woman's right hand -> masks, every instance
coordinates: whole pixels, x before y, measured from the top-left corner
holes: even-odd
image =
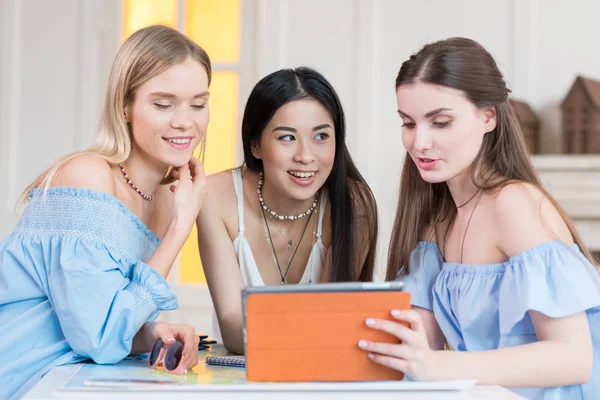
[[[173,211],[171,223],[171,228],[183,233],[187,238],[199,213],[206,196],[207,188],[207,178],[204,172],[204,167],[202,162],[192,156],[189,163],[173,170],[172,175],[179,182],[175,185],[171,185],[170,189],[174,193],[173,204]]]
[[[198,364],[198,353],[199,337],[197,336],[193,327],[189,325],[177,324],[173,324],[162,322],[153,322],[147,324],[143,327],[146,332],[149,344],[153,345],[157,339],[161,339],[166,353],[166,349],[177,341],[183,344],[183,352],[179,363],[176,369],[171,371],[165,370],[167,372],[177,374],[185,374],[190,369]],[[151,347],[147,350],[150,351]]]

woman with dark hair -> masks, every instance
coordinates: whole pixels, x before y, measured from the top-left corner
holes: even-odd
[[[240,290],[246,286],[372,280],[377,232],[377,213],[375,200],[371,191],[353,163],[345,143],[345,118],[339,98],[330,84],[321,74],[309,68],[279,70],[265,77],[255,86],[247,102],[242,125],[242,137],[245,166],[209,177],[211,190],[198,218],[198,236],[201,258],[225,345],[232,352],[243,353],[243,346]]]
[[[368,319],[367,325],[396,335],[402,344],[394,345],[359,341],[359,347],[364,348],[375,362],[403,371],[409,378],[423,380],[476,379],[478,383],[506,386],[531,399],[593,399],[600,398],[600,280],[592,258],[565,212],[543,188],[531,163],[520,126],[508,101],[509,90],[492,56],[478,43],[466,38],[453,38],[427,45],[403,63],[396,80],[398,112],[403,121],[402,137],[407,153],[401,178],[398,208],[389,249],[387,280],[402,279],[412,296],[413,309],[406,311],[391,310],[399,323]],[[443,351],[445,342],[456,351]]]

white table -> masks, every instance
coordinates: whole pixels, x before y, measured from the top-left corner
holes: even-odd
[[[506,389],[498,386],[475,386],[468,390],[451,392],[447,391],[440,392],[408,391],[373,391],[369,392],[361,391],[352,392],[348,391],[303,391],[275,390],[261,391],[239,390],[240,386],[236,386],[238,390],[201,392],[196,390],[179,389],[175,392],[168,392],[134,391],[130,389],[126,391],[83,392],[76,392],[56,391],[63,387],[78,365],[66,365],[53,368],[22,398],[28,400],[72,398],[81,399],[116,399],[165,400],[165,398],[190,399],[206,398],[211,400],[216,399],[280,399],[284,397],[288,399],[363,399],[367,397],[371,400],[382,399],[472,399],[501,400],[521,399],[521,397]],[[213,367],[205,367],[203,361],[194,370],[208,370]],[[212,353],[219,355],[225,351],[221,348],[215,348]],[[200,352],[201,360],[202,360],[210,353]]]

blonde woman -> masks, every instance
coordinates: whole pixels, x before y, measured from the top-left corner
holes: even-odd
[[[0,353],[4,357],[0,367],[1,397],[19,397],[53,366],[91,359],[98,363],[115,363],[130,354],[149,352],[157,339],[162,339],[166,346],[183,341],[183,354],[175,373],[181,373],[197,363],[197,338],[192,327],[152,322],[161,310],[176,309],[177,301],[165,279],[200,210],[206,183],[202,163],[191,155],[204,139],[209,118],[208,102],[211,67],[208,55],[196,44],[174,29],[154,25],[134,33],[119,50],[111,72],[99,132],[93,145],[85,151],[69,155],[55,162],[26,189],[23,196],[27,206],[17,226],[0,245]],[[179,179],[177,186],[168,184]]]

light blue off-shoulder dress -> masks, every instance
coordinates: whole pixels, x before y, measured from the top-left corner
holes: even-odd
[[[444,262],[437,243],[420,242],[411,254],[410,275],[397,277],[404,281],[406,290],[411,293],[412,304],[433,311],[436,319],[450,346],[456,351],[483,351],[522,345],[537,341],[537,336],[528,311],[534,310],[556,319],[586,311],[593,342],[593,376],[587,384],[546,388],[511,389],[517,393],[530,399],[557,400],[600,399],[600,276],[583,255],[577,245],[567,245],[559,241],[552,241],[536,246],[514,256],[504,263],[481,265],[470,265]]]
[[[61,187],[48,189],[45,195],[42,189],[34,189],[27,207],[16,227],[0,245],[0,399],[18,397],[26,392],[53,366],[91,359],[98,363],[116,363],[129,354],[134,336],[145,322],[156,318],[159,311],[177,308],[177,301],[168,284],[159,273],[145,264],[159,244],[159,238],[115,197],[96,191]]]

